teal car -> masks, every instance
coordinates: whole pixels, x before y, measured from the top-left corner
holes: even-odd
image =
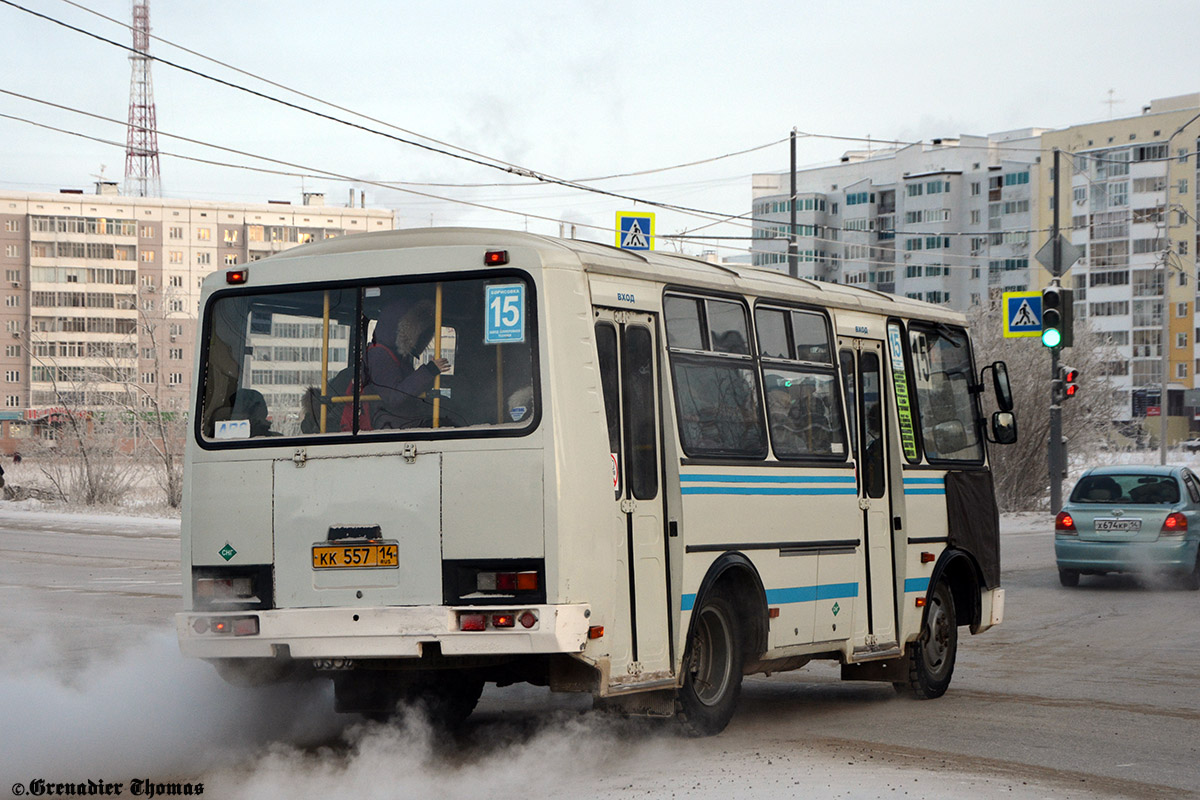
[[[1077,586],[1081,576],[1111,573],[1171,573],[1181,578],[1187,589],[1200,590],[1200,481],[1188,468],[1163,466],[1108,466],[1089,469],[1079,480],[1055,521],[1055,552],[1061,585],[1069,587]]]

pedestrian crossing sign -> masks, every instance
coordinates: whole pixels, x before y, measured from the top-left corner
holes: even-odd
[[[1007,338],[1030,337],[1040,337],[1042,330],[1042,293],[1038,291],[1016,291],[1003,293],[1003,336]]]
[[[616,246],[621,249],[640,251],[649,251],[653,250],[655,215],[650,212],[616,212]]]

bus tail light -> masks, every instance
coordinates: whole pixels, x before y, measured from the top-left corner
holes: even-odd
[[[602,638],[604,634],[604,626],[590,626],[588,630],[588,638],[592,640]]]
[[[531,628],[537,623],[538,619],[536,615],[531,611],[527,611],[520,615],[519,620],[522,626],[527,629]]]
[[[1056,517],[1055,528],[1056,533],[1062,535],[1077,535],[1077,530],[1073,519],[1069,513],[1065,511],[1060,511]]]
[[[497,613],[492,615],[492,625],[496,628],[512,628],[515,624],[515,615],[511,613]]]
[[[1159,535],[1183,535],[1187,533],[1188,525],[1186,516],[1179,512],[1172,512],[1165,518]]]
[[[461,613],[459,616],[459,627],[460,631],[484,631],[487,627],[487,615],[480,613]]]
[[[238,577],[234,578],[196,578],[195,583],[196,598],[213,601],[224,601],[248,599],[254,597],[253,583],[250,577]]]
[[[192,627],[196,634],[201,635],[208,634],[242,636],[256,635],[260,632],[258,616],[246,616],[244,617],[198,617],[193,620]]]
[[[477,590],[481,592],[491,592],[510,593],[530,591],[538,591],[538,571],[506,572],[481,571],[477,575],[476,582]]]

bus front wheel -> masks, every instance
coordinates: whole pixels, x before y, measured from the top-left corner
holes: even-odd
[[[917,640],[908,646],[909,678],[907,688],[919,699],[932,699],[942,696],[950,684],[956,658],[958,629],[953,594],[945,581],[938,581],[928,598],[920,635]],[[897,689],[903,688],[904,684],[898,684]]]
[[[744,657],[741,631],[735,622],[737,618],[732,603],[722,594],[711,594],[695,612],[683,665],[684,669],[683,682],[678,695],[678,714],[686,732],[694,736],[716,735],[725,728],[732,716],[740,693]]]

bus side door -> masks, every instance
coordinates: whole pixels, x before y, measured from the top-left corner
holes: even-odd
[[[667,592],[667,558],[665,528],[665,504],[661,475],[661,421],[659,417],[659,380],[656,318],[652,314],[596,308],[595,312],[598,355],[609,427],[610,450],[614,471],[614,513],[618,515],[618,527],[624,529],[627,573],[624,589],[628,594],[629,622],[629,657],[624,669],[628,679],[664,677],[672,669],[669,611]],[[620,677],[621,664],[614,663],[614,678]]]
[[[890,484],[886,416],[886,387],[883,370],[883,342],[874,340],[839,338],[839,359],[845,387],[848,418],[850,424],[853,453],[858,466],[859,506],[863,514],[866,608],[865,632],[861,625],[856,626],[855,639],[864,638],[867,650],[890,650],[897,647],[894,563],[891,522]]]

